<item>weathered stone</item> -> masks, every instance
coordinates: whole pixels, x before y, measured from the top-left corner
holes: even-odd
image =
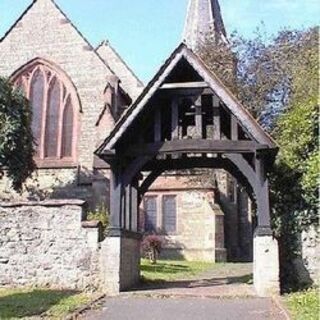
[[[254,273],[254,285],[257,292],[258,296],[263,297],[268,297],[273,295],[277,295],[280,293],[279,272],[279,257],[278,244],[277,240],[270,235],[261,235],[256,234],[254,238],[254,265],[253,269]]]
[[[0,206],[0,225],[8,232],[0,234],[0,284],[13,286],[17,285],[58,287],[72,289],[100,288],[100,272],[98,243],[99,227],[90,229],[82,228],[81,223],[84,203],[77,201],[66,201],[65,206],[61,200],[56,202],[56,207],[54,201],[38,203],[13,203]],[[49,221],[53,228],[42,230],[38,229],[40,220],[42,225]]]

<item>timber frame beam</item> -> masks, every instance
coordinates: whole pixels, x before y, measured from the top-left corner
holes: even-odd
[[[266,145],[259,144],[255,142],[243,140],[244,141],[219,140],[193,139],[188,140],[176,140],[163,142],[159,142],[147,144],[135,145],[127,148],[127,149],[122,155],[127,157],[140,156],[151,156],[157,154],[189,153],[254,153],[261,150],[267,149]],[[115,151],[111,150],[112,151],[104,151],[104,157],[111,157],[115,156]]]

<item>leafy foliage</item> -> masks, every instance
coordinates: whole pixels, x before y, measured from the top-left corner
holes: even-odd
[[[158,257],[160,254],[162,249],[163,243],[161,236],[153,234],[149,235],[144,236],[141,246],[142,252],[144,256],[145,257],[149,259],[151,264],[156,264],[157,262]]]
[[[292,294],[286,297],[286,302],[292,314],[294,320],[314,320],[319,319],[320,309],[320,297],[318,289],[312,289],[299,293]]]
[[[315,70],[310,74],[309,69],[317,63],[316,49],[318,42],[318,28],[312,28],[308,30],[282,30],[277,36],[269,38],[262,32],[262,28],[258,28],[254,39],[245,39],[235,32],[231,34],[228,44],[214,41],[210,37],[199,47],[198,52],[210,69],[214,71],[225,84],[254,116],[260,118],[262,124],[268,129],[272,129],[276,122],[278,115],[286,109],[293,95],[310,96],[317,84]],[[297,79],[301,79],[300,83]]]
[[[88,212],[87,216],[87,220],[90,221],[97,221],[101,222],[102,227],[102,231],[104,235],[106,234],[108,226],[109,226],[109,214],[108,210],[105,206],[104,204],[100,204],[95,210],[91,211]]]
[[[318,104],[319,70],[318,58],[319,54],[319,28],[315,27],[305,30],[283,30],[274,37],[268,39],[259,29],[254,39],[247,40],[233,33],[228,44],[215,43],[208,39],[199,50],[201,57],[212,70],[216,72],[221,79],[260,122],[275,138],[280,148],[274,169],[270,176],[272,211],[272,227],[280,243],[281,273],[283,283],[288,284],[287,289],[293,289],[292,284],[296,283],[291,261],[299,254],[298,240],[300,232],[306,229],[312,224],[318,224],[318,215],[319,197],[318,193],[320,161],[319,144],[319,108]],[[230,65],[231,61],[236,61],[233,78]]]
[[[18,191],[20,191],[23,183],[32,173],[35,168],[35,164],[33,160],[33,138],[31,128],[31,118],[32,120],[31,108],[28,101],[24,97],[21,92],[13,88],[9,81],[3,78],[0,78],[0,175],[3,176],[5,170],[8,176],[12,181],[13,188]]]

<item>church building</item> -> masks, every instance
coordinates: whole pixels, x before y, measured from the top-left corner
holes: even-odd
[[[145,87],[142,82],[106,39],[96,47],[91,44],[53,0],[34,0],[8,31],[0,40],[0,76],[8,77],[16,87],[21,89],[30,101],[33,113],[32,128],[35,141],[35,159],[37,169],[25,185],[22,196],[17,194],[11,189],[10,181],[4,178],[0,182],[0,199],[5,202],[20,198],[31,200],[58,199],[81,199],[86,201],[90,211],[108,210],[110,205],[109,183],[111,166],[94,154],[96,150],[115,127],[129,106],[137,100]],[[249,199],[241,186],[226,172],[218,170],[211,174],[217,178],[207,181],[202,180],[203,171],[165,171],[146,191],[140,206],[139,231],[160,234],[164,240],[163,257],[178,257],[197,260],[220,261],[252,261],[252,243],[255,220]],[[189,0],[182,40],[195,53],[200,45],[209,34],[218,42],[227,42],[227,36],[218,0]],[[192,136],[193,132],[186,127],[185,137]],[[190,108],[190,117],[196,113]]]

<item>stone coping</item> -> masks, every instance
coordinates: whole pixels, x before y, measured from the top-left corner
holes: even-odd
[[[91,220],[93,221],[84,221],[81,223],[83,228],[87,228],[89,229],[98,228],[102,225],[100,221],[96,220]]]
[[[258,225],[255,230],[254,232],[254,236],[261,236],[259,237],[266,236],[273,236],[273,234],[272,230],[270,226],[260,226]]]
[[[86,201],[77,199],[49,199],[51,200],[39,201],[24,201],[4,202],[0,202],[0,207],[6,208],[17,207],[21,207],[25,206],[30,207],[34,206],[51,207],[59,207],[71,205],[74,206],[84,206],[86,203]]]

